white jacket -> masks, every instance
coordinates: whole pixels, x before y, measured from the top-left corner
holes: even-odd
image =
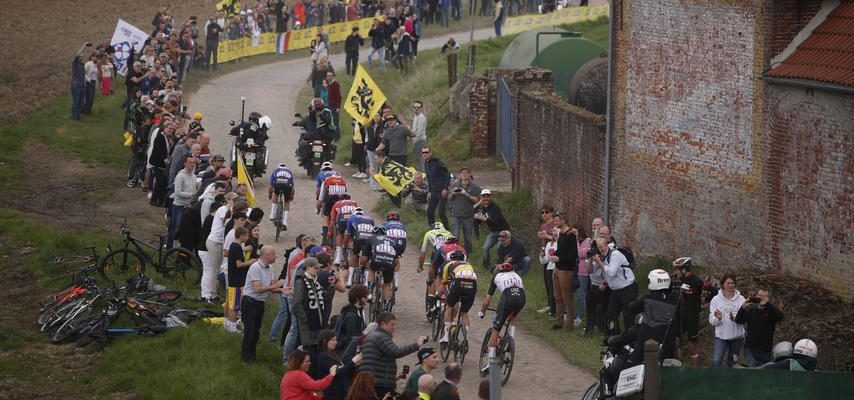
[[[720,339],[727,340],[736,339],[744,337],[745,331],[743,325],[735,323],[734,319],[740,308],[745,301],[745,299],[737,289],[732,299],[725,299],[722,288],[712,300],[710,306],[709,323],[715,327],[715,337]],[[718,309],[722,314],[722,318],[718,319],[714,314]]]

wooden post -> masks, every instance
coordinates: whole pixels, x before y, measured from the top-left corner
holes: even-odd
[[[448,79],[449,87],[451,87],[456,83],[457,77],[457,55],[454,53],[452,53],[447,56],[448,66]]]
[[[661,396],[661,382],[659,358],[659,343],[654,340],[650,339],[644,343],[644,363],[645,367],[644,374],[644,400],[659,400]]]

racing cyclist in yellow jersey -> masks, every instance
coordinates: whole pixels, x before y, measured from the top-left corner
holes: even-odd
[[[442,286],[447,286],[446,308],[444,315],[445,334],[439,343],[447,343],[449,340],[449,332],[453,319],[455,306],[459,301],[460,305],[461,320],[467,331],[470,325],[469,311],[473,304],[477,293],[477,277],[472,265],[465,261],[465,256],[459,249],[450,255],[450,260],[442,266],[441,279]]]
[[[436,255],[440,253],[446,239],[452,236],[451,232],[445,229],[441,222],[435,222],[430,230],[424,234],[420,251],[418,262],[417,273],[423,272],[426,257],[428,249],[432,249],[431,261]],[[427,305],[435,304],[435,297],[436,289],[435,280],[436,276],[431,267],[427,282]]]

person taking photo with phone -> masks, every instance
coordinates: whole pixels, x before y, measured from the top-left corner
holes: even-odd
[[[748,367],[758,367],[773,360],[772,348],[776,324],[784,319],[784,315],[782,311],[770,302],[770,292],[765,289],[759,289],[755,296],[750,298],[742,304],[737,313],[734,321],[739,324],[744,324],[746,333],[744,344],[744,358]]]

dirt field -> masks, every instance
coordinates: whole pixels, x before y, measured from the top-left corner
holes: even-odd
[[[95,43],[111,38],[118,18],[124,19],[145,32],[152,31],[151,21],[159,5],[170,5],[177,24],[183,23],[190,15],[198,15],[202,18],[210,14],[214,7],[214,0],[187,0],[171,2],[116,0],[39,0],[28,2],[9,0],[0,0],[0,9],[4,10],[4,23],[0,25],[0,35],[3,39],[4,62],[0,64],[0,126],[19,119],[40,108],[48,101],[56,96],[68,94],[70,90],[70,62],[75,52],[87,41]]]

